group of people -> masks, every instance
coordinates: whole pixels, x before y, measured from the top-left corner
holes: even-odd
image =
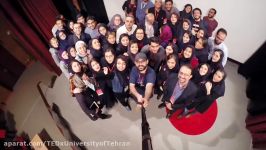
[[[209,10],[208,15],[202,18],[202,13],[200,8],[193,8],[191,4],[186,4],[183,10],[179,11],[173,4],[173,0],[165,0],[164,4],[161,0],[157,0],[153,3],[149,0],[126,0],[122,7],[125,12],[125,19],[123,20],[120,14],[114,15],[108,24],[98,23],[95,17],[78,14],[75,21],[67,20],[61,15],[57,16],[55,25],[52,29],[53,37],[50,41],[50,52],[55,62],[69,80],[71,93],[76,99],[82,109],[88,116],[92,120],[111,118],[111,115],[104,112],[103,109],[110,109],[119,101],[129,112],[131,108],[129,100],[133,100],[137,103],[137,107],[147,107],[154,94],[157,94],[157,99],[162,101],[158,108],[167,107],[168,111],[166,118],[170,117],[177,109],[182,109],[183,113],[177,117],[189,117],[196,113],[202,113],[206,111],[216,99],[224,95],[226,72],[223,70],[227,60],[228,51],[224,41],[227,35],[227,31],[221,27],[212,37],[214,31],[219,24],[215,18],[216,11],[213,7]]]

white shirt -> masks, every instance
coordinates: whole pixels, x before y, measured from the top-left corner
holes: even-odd
[[[215,44],[214,39],[215,41],[214,37],[211,37],[208,39],[209,51],[210,49],[208,57],[209,61],[210,60],[214,51],[214,50],[219,49],[223,51],[224,53],[224,57],[222,61],[222,64],[224,67],[227,61],[228,55],[228,49],[224,42],[223,42],[220,44],[219,45]]]
[[[117,29],[116,36],[116,42],[119,43],[119,39],[121,34],[126,33],[130,36],[131,35],[132,35],[137,27],[137,25],[133,24],[132,29],[131,31],[128,31],[125,26],[125,25],[122,26]]]

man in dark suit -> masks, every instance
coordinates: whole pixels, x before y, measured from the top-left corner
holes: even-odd
[[[180,109],[184,109],[184,113],[188,110],[186,108],[191,102],[195,97],[197,93],[197,89],[196,85],[192,82],[190,80],[192,77],[192,69],[190,65],[182,65],[180,69],[178,74],[171,74],[167,80],[164,86],[164,95],[162,99],[163,103],[157,107],[161,108],[165,106],[170,110],[166,117],[169,118],[176,110]]]

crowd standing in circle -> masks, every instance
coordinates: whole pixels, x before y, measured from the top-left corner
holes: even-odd
[[[224,95],[226,73],[224,70],[228,55],[228,50],[224,42],[228,32],[223,28],[218,29],[216,33],[213,33],[219,24],[215,18],[217,11],[213,8],[210,9],[207,16],[202,17],[202,12],[200,8],[195,8],[190,4],[186,4],[183,10],[179,11],[174,5],[172,0],[165,0],[164,4],[161,0],[155,0],[155,4],[149,0],[126,0],[122,7],[125,12],[125,20],[123,20],[120,14],[114,15],[108,24],[98,23],[94,16],[87,16],[86,18],[80,14],[77,15],[76,20],[66,20],[63,15],[58,15],[54,26],[52,32],[54,36],[50,41],[50,47],[49,51],[55,62],[69,80],[71,95],[75,97],[81,108],[88,116],[91,120],[95,121],[99,118],[104,119],[111,118],[110,114],[104,113],[103,108],[107,110],[111,109],[118,101],[126,110],[131,111],[130,100],[132,99],[137,103],[137,107],[147,107],[151,102],[151,98],[155,93],[157,99],[162,101],[158,108],[166,107],[169,110],[165,117],[169,118],[176,110],[182,109],[183,113],[177,117],[189,117],[196,113],[202,113],[206,111],[216,99]]]

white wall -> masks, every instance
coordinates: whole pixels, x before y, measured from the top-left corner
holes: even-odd
[[[216,18],[219,23],[218,28],[223,27],[228,31],[228,36],[225,42],[229,50],[229,57],[242,63],[250,57],[260,46],[266,39],[266,18],[264,13],[264,9],[266,5],[266,1],[262,0],[225,0],[221,1],[211,0],[174,0],[175,4],[179,10],[183,10],[184,5],[188,3],[192,4],[193,8],[198,7],[202,9],[203,15],[206,15],[210,7],[216,8],[217,12]],[[118,13],[123,16],[122,5],[125,0],[104,0],[109,19],[115,14]]]

